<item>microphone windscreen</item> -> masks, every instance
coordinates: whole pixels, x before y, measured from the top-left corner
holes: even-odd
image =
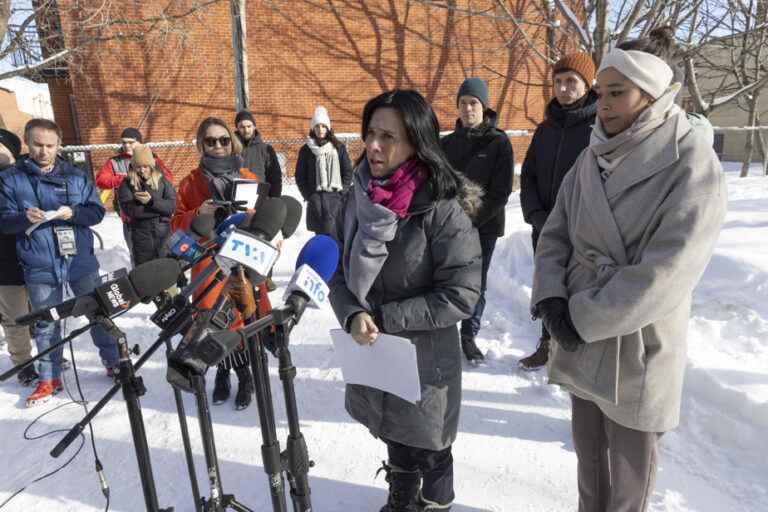
[[[339,249],[338,244],[335,239],[326,235],[314,235],[304,246],[299,253],[296,264],[297,269],[304,264],[309,265],[325,282],[329,281],[335,272],[339,261]]]
[[[248,215],[244,212],[239,212],[229,216],[216,227],[216,234],[220,235],[226,231],[229,227],[234,226],[239,226]]]
[[[247,230],[250,232],[263,235],[267,241],[271,241],[280,230],[285,222],[287,214],[287,209],[285,203],[278,198],[270,198],[266,199],[262,205],[257,209],[253,215],[250,225]]]
[[[190,227],[190,231],[199,238],[210,238],[215,225],[215,220],[213,215],[197,215],[192,221]]]
[[[170,258],[159,258],[139,265],[129,273],[130,281],[138,295],[142,300],[154,297],[158,295],[166,289],[176,284],[178,276],[182,273],[182,268],[180,264],[177,260]]]
[[[281,196],[280,198],[285,204],[287,211],[286,219],[281,229],[281,233],[284,239],[286,239],[292,236],[296,230],[301,220],[302,212],[302,205],[296,198],[289,196]]]

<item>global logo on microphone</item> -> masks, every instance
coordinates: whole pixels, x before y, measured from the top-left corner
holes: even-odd
[[[122,292],[118,283],[112,283],[109,288],[109,290],[106,295],[111,305],[115,309],[124,309],[129,307],[129,303],[125,300]]]

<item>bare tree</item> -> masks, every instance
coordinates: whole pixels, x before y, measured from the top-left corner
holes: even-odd
[[[209,6],[229,0],[165,0],[154,2],[130,2],[114,0],[0,0],[0,36],[5,36],[6,28],[8,37],[0,37],[0,60],[11,59],[14,65],[12,69],[0,73],[0,80],[16,76],[38,77],[47,72],[64,69],[77,72],[86,54],[97,52],[108,43],[118,41],[151,41],[156,45],[183,45],[188,21],[202,17]],[[67,20],[67,33],[62,33],[62,18]],[[9,20],[18,20],[15,24]]]

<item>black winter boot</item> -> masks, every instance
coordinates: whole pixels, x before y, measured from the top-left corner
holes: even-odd
[[[461,344],[464,354],[468,361],[474,364],[478,364],[484,362],[485,358],[483,354],[477,346],[473,337],[465,336],[461,336]]]
[[[228,398],[230,394],[230,370],[223,367],[224,366],[219,366],[216,373],[215,382],[212,399],[214,405],[218,405],[224,403]]]
[[[382,461],[382,466],[377,472],[377,476],[380,471],[386,471],[386,480],[389,484],[389,491],[388,500],[385,506],[379,512],[420,512],[421,509],[415,503],[419,489],[421,476],[419,471],[407,471]]]
[[[250,405],[254,391],[254,385],[250,369],[246,366],[240,368],[236,368],[235,371],[239,379],[238,390],[236,394],[235,403],[236,410],[242,410],[246,408]]]

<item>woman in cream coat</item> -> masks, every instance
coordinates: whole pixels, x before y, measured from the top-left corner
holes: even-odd
[[[549,362],[549,381],[563,386],[572,394],[572,429],[578,461],[579,511],[643,511],[653,490],[659,436],[678,425],[686,354],[686,338],[692,293],[710,258],[726,211],[727,195],[722,170],[708,138],[689,124],[686,114],[673,103],[681,84],[672,83],[673,71],[663,59],[644,51],[615,49],[603,59],[597,75],[598,117],[589,147],[583,151],[564,181],[553,211],[543,229],[536,254],[532,306],[557,341]]]

